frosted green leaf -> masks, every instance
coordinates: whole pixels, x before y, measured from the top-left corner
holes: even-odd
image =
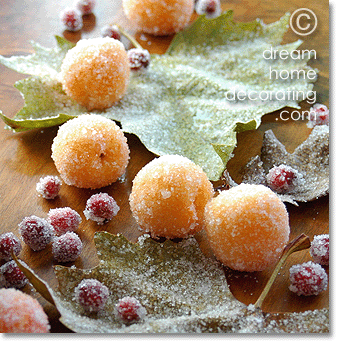
[[[119,103],[104,111],[94,112],[120,122],[124,131],[136,134],[148,149],[158,155],[179,154],[187,157],[202,167],[210,179],[215,181],[219,179],[236,145],[236,132],[254,129],[259,126],[263,115],[287,106],[298,108],[298,103],[306,98],[312,91],[314,81],[302,77],[284,80],[270,77],[270,68],[278,72],[283,71],[301,70],[316,72],[306,65],[310,58],[308,54],[299,59],[290,58],[282,60],[277,53],[275,59],[264,58],[264,52],[271,49],[291,52],[297,50],[302,42],[298,41],[280,46],[283,36],[288,28],[289,15],[287,14],[275,23],[267,25],[258,20],[250,23],[235,23],[231,10],[214,19],[207,19],[203,16],[199,17],[188,29],[176,35],[166,53],[162,55],[151,54],[151,66],[144,73],[132,73],[127,93]],[[27,68],[22,67],[25,63],[20,60],[18,71],[29,73],[42,78],[41,83],[47,78],[57,80],[57,74],[61,61],[54,56],[52,64],[45,61],[44,49],[40,48],[39,53],[46,71],[50,75],[41,75],[39,68],[35,66],[38,56],[28,61]],[[59,113],[71,115],[81,114],[85,110],[74,104],[69,106],[56,106],[50,110],[49,117],[55,116],[55,124],[60,124]],[[27,118],[43,119],[45,115],[44,110],[39,111],[34,105],[35,101],[33,97],[26,101],[26,111],[19,116],[20,120]],[[59,39],[58,44],[61,57],[70,46]],[[10,62],[11,58],[0,61],[10,67],[16,67],[16,61]],[[65,100],[65,95],[60,87],[60,97]],[[55,99],[58,105],[63,103]],[[258,96],[263,93],[262,100]]]
[[[168,240],[162,243],[155,242],[147,235],[140,237],[137,243],[131,243],[123,235],[113,235],[106,232],[95,233],[95,241],[99,263],[95,268],[85,270],[74,267],[55,266],[55,272],[58,282],[58,289],[54,291],[30,270],[19,264],[36,289],[49,301],[56,306],[61,315],[60,321],[74,332],[83,333],[214,333],[220,332],[225,333],[328,332],[329,328],[328,309],[311,311],[302,314],[290,313],[269,315],[252,305],[246,306],[234,298],[229,289],[222,266],[212,258],[205,257],[194,238],[189,238],[177,243]],[[92,277],[106,285],[110,292],[105,308],[97,313],[86,312],[74,299],[74,290],[81,281]],[[125,325],[115,316],[114,307],[121,297],[132,296],[137,298],[147,310],[147,314],[143,320],[130,325]]]

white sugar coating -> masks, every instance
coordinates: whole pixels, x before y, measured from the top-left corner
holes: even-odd
[[[5,333],[48,333],[50,329],[48,318],[39,302],[32,297],[18,290],[12,289],[0,289],[0,332]]]
[[[36,190],[43,198],[48,199],[54,199],[59,193],[62,183],[61,179],[57,176],[47,175],[49,176],[41,177],[39,181],[36,185]]]
[[[189,24],[194,8],[194,0],[141,0],[143,1],[135,0],[123,0],[123,7],[125,14],[132,24],[136,26],[140,30],[155,35],[166,35],[175,33],[183,29]]]
[[[82,252],[83,246],[82,241],[76,233],[72,232],[68,232],[55,238],[52,245],[52,253],[55,260],[59,262],[72,262],[76,260]]]
[[[312,240],[310,249],[310,253],[314,261],[314,262],[318,263],[322,265],[329,265],[329,234],[324,234],[320,235],[315,235],[313,240]]]
[[[277,261],[289,239],[289,235],[290,231],[288,214],[284,205],[277,195],[267,187],[260,185],[241,184],[228,190],[223,191],[206,205],[205,214],[205,229],[211,247],[218,260],[230,268],[242,271],[261,271],[272,265]]]
[[[19,255],[22,249],[22,246],[20,240],[15,236],[13,232],[7,232],[0,235],[0,262],[3,258],[3,260],[8,261],[12,259],[11,254],[11,253],[12,248],[15,255]]]
[[[291,283],[289,287],[290,290],[298,295],[302,295],[306,296],[317,295],[323,291],[327,289],[328,283],[328,277],[325,271],[320,264],[310,261],[300,264],[293,265],[289,270],[289,278]]]
[[[53,226],[56,235],[61,235],[69,231],[77,231],[82,220],[80,215],[74,210],[69,207],[63,207],[61,208],[49,209],[47,221]]]
[[[126,138],[120,128],[111,120],[99,115],[86,115],[84,114],[61,125],[55,138],[52,145],[52,158],[59,173],[66,184],[82,188],[100,188],[111,184],[124,174],[129,161],[129,149]]]
[[[74,296],[73,300],[75,300],[79,305],[83,307],[84,310],[91,312],[98,312],[104,308],[109,296],[109,290],[104,284],[99,281],[95,279],[83,279],[79,284],[74,290]]]
[[[4,283],[4,287],[9,288],[18,288],[16,289],[23,288],[28,282],[28,280],[21,270],[19,268],[14,260],[12,260],[5,263],[5,264],[0,267],[0,273],[3,277]]]
[[[112,219],[119,212],[120,208],[116,202],[113,197],[110,196],[106,193],[99,193],[91,196],[87,201],[85,210],[83,212],[86,218],[86,219],[95,221],[98,225],[102,225],[106,223]]]
[[[95,109],[100,110],[111,107],[115,103],[121,99],[125,93],[128,85],[130,69],[126,51],[123,44],[118,40],[108,37],[98,37],[100,38],[83,39],[78,42],[75,47],[68,51],[62,63],[61,70],[61,77],[63,89],[71,98],[87,108],[89,110]]]
[[[206,204],[212,197],[214,193],[213,188],[206,175],[201,168],[187,158],[177,155],[165,155],[155,159],[143,167],[138,173],[134,179],[132,189],[129,200],[132,213],[141,229],[149,233],[154,237],[160,237],[173,238],[178,237],[182,238],[195,233],[201,230],[203,226],[204,208]]]
[[[25,218],[19,223],[19,231],[21,235],[23,240],[32,250],[37,251],[43,250],[54,238],[54,230],[52,226],[48,222],[48,221],[43,218],[38,217],[34,215]]]
[[[83,15],[87,15],[93,13],[94,7],[95,9],[96,1],[94,0],[75,0],[74,5]]]

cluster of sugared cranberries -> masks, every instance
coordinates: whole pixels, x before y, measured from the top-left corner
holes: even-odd
[[[74,7],[78,9],[81,13],[83,15],[85,15],[92,14],[96,3],[95,0],[76,0],[74,3]]]
[[[66,7],[62,12],[61,10],[60,17],[61,21],[64,26],[66,30],[74,32],[81,30],[83,26],[83,20],[80,12],[76,8]]]
[[[116,216],[120,208],[119,207],[113,197],[110,196],[106,193],[99,193],[91,196],[87,201],[85,210],[83,211],[86,218],[97,222],[97,224],[102,225],[106,223],[111,220],[115,216]]]
[[[329,234],[324,234],[315,236],[311,243],[310,251],[313,261],[322,265],[329,265]]]
[[[0,261],[3,260],[8,261],[12,259],[11,254],[12,249],[15,255],[19,255],[22,249],[22,246],[20,240],[11,232],[6,232],[8,233],[1,234],[0,237]]]
[[[70,231],[77,231],[80,223],[81,223],[81,216],[74,210],[69,207],[65,207],[61,208],[57,208],[49,210],[47,221],[53,226],[55,234],[58,236]]]
[[[52,244],[52,252],[54,259],[58,262],[63,262],[63,263],[75,261],[81,253],[83,248],[82,241],[76,233],[72,232],[68,232],[55,238]]]
[[[323,291],[327,289],[328,282],[328,278],[327,274],[323,268],[318,264],[311,261],[301,264],[294,265],[289,269],[290,277],[290,284],[289,289],[298,295],[302,295],[306,296],[317,295]]]
[[[54,230],[51,224],[46,220],[42,218],[33,215],[25,218],[19,223],[19,231],[21,235],[23,240],[32,250],[37,251],[43,250],[54,238]]]
[[[220,0],[198,0],[195,5],[195,11],[200,15],[204,15],[208,18],[213,18],[218,17],[221,13],[221,7]]]
[[[48,175],[49,176],[41,177],[39,181],[36,185],[36,190],[43,198],[48,199],[53,199],[57,197],[61,188],[62,182],[60,178],[56,176]]]
[[[270,169],[268,173],[266,178],[268,186],[274,191],[278,193],[285,193],[293,191],[295,187],[299,186],[303,179],[303,175],[293,168],[287,165],[281,164]]]
[[[116,25],[106,25],[101,28],[101,36],[104,37],[108,37],[113,38],[119,40],[121,40],[121,35],[119,29]]]
[[[5,264],[0,267],[0,279],[1,279],[0,283],[2,283],[2,286],[6,288],[18,288],[16,289],[23,288],[28,282],[28,280],[24,274],[17,265],[15,261],[13,260],[6,262]]]
[[[129,60],[130,68],[131,70],[135,71],[139,71],[145,69],[149,66],[150,60],[150,54],[148,50],[139,48],[134,48],[127,51],[127,55]]]
[[[126,324],[131,324],[137,322],[141,320],[146,316],[147,312],[145,308],[136,298],[127,296],[119,300],[114,309],[115,314],[119,320]]]
[[[74,300],[86,311],[93,312],[97,312],[104,309],[109,296],[109,291],[107,287],[99,281],[95,279],[83,279],[78,286],[74,289]]]
[[[314,106],[310,108],[310,111],[307,126],[311,128],[317,125],[329,125],[329,110],[326,105],[320,104],[315,104]]]

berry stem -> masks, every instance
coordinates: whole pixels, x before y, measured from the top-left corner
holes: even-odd
[[[135,39],[135,38],[128,34],[123,28],[118,25],[116,25],[118,28],[121,34],[122,35],[126,37],[131,43],[135,48],[143,49],[143,48]]]
[[[288,257],[294,252],[299,251],[310,248],[310,241],[309,237],[302,233],[302,234],[290,242],[286,245],[280,258],[273,272],[263,290],[254,305],[257,308],[261,308],[263,302],[266,297],[280,270],[283,265]]]
[[[55,303],[51,294],[47,286],[43,280],[42,280],[29,269],[27,268],[22,264],[20,262],[12,250],[11,254],[13,258],[17,265],[37,291],[48,301],[52,304],[55,305]]]

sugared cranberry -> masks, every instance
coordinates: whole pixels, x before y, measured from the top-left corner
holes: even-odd
[[[115,306],[115,313],[118,318],[122,321],[127,324],[130,324],[141,320],[145,317],[147,312],[145,308],[136,298],[127,296],[119,300],[117,304]]]
[[[91,196],[86,203],[86,207],[84,211],[85,218],[95,221],[100,225],[104,224],[111,220],[115,216],[116,216],[119,210],[119,207],[114,199],[106,193],[99,193]]]
[[[218,17],[221,13],[221,7],[220,0],[198,0],[198,1],[195,6],[195,9],[198,15],[204,15],[208,18],[213,18]]]
[[[303,181],[303,176],[295,169],[289,166],[282,164],[283,165],[276,166],[269,170],[266,178],[268,186],[274,191],[278,193],[282,193],[291,192],[296,187]]]
[[[67,7],[60,14],[60,18],[66,30],[72,31],[75,32],[81,30],[83,26],[83,20],[81,14],[77,9],[73,8]]]
[[[8,261],[12,259],[11,254],[12,249],[15,255],[19,255],[22,249],[22,246],[19,239],[11,232],[6,232],[8,233],[1,234],[0,237],[0,261],[3,260]]]
[[[293,265],[289,270],[291,283],[289,287],[290,290],[298,295],[302,295],[306,296],[317,295],[323,291],[327,289],[328,277],[325,271],[319,264],[310,261],[302,264]]]
[[[329,125],[329,110],[326,105],[320,104],[316,104],[311,108],[310,109],[309,120],[307,124],[311,128],[317,125]]]
[[[101,32],[101,36],[104,37],[108,37],[113,38],[119,40],[121,40],[121,36],[118,28],[116,25],[110,26],[111,25],[107,25],[103,27],[102,26]]]
[[[39,181],[36,185],[36,190],[43,198],[48,199],[53,199],[57,196],[58,196],[62,183],[62,182],[59,177],[55,176],[47,175],[49,176],[41,177]]]
[[[74,4],[75,8],[76,8],[80,11],[82,15],[87,15],[93,13],[93,10],[95,6],[95,0],[76,0]]]
[[[3,277],[4,283],[4,287],[7,288],[23,288],[28,282],[28,280],[24,274],[19,268],[14,260],[11,260],[0,267],[0,273]]]
[[[327,234],[324,234],[320,235],[314,236],[314,238],[312,242],[311,241],[310,253],[313,259],[313,261],[322,265],[329,265],[329,235]]]
[[[57,208],[49,210],[47,221],[53,226],[55,234],[59,236],[69,231],[77,231],[78,227],[81,222],[81,216],[74,210],[69,207],[62,208]]]
[[[32,216],[24,218],[19,225],[19,230],[23,240],[32,250],[37,251],[44,249],[52,240],[54,236],[54,231],[52,226],[45,219],[32,215]]]
[[[150,54],[147,50],[138,48],[134,48],[127,51],[128,59],[129,59],[130,69],[134,71],[138,71],[144,69],[148,67],[150,62]]]
[[[97,312],[101,310],[105,307],[109,295],[109,291],[107,287],[99,281],[95,279],[83,279],[78,286],[74,289],[74,300],[85,310],[91,312]]]
[[[75,261],[81,253],[83,248],[82,241],[76,233],[72,232],[68,232],[55,238],[52,244],[52,252],[54,259],[58,262],[63,262],[63,263]]]

